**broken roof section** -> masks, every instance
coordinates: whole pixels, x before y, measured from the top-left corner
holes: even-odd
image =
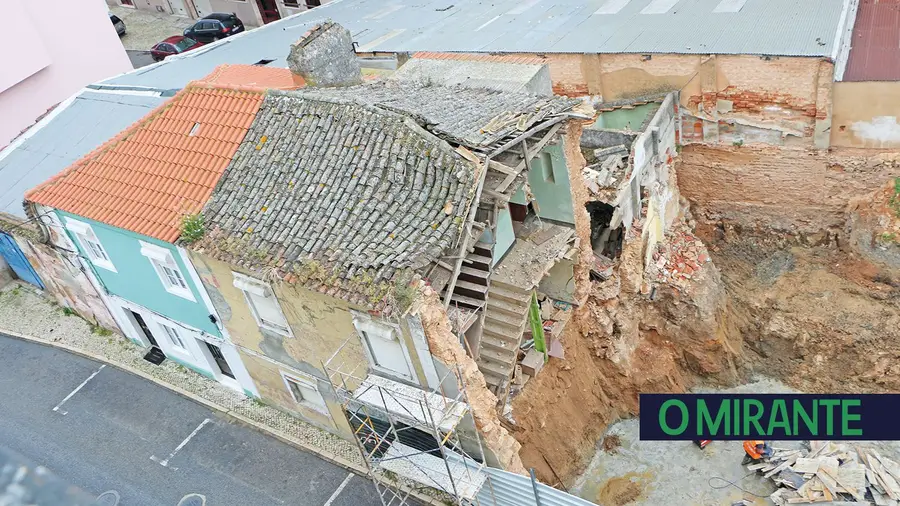
[[[384,110],[396,111],[414,119],[431,132],[452,143],[462,145],[477,150],[487,150],[497,146],[504,139],[513,137],[545,119],[565,113],[580,104],[580,100],[557,97],[544,97],[522,93],[513,93],[481,88],[434,86],[419,83],[391,80],[354,87],[321,89],[306,89],[301,92],[304,96],[329,100],[352,101],[369,104]]]
[[[356,291],[340,289],[341,282],[361,275],[375,282],[390,280],[402,269],[420,269],[437,257],[456,240],[475,182],[475,165],[456,153],[453,147],[421,128],[409,118],[364,103],[340,102],[298,93],[269,92],[249,132],[203,212],[209,230],[197,249],[230,263],[257,270],[267,267],[277,267],[285,278],[318,285],[336,273],[335,281],[320,290],[355,301]]]
[[[289,92],[269,91],[252,126],[203,212],[209,232],[196,246],[199,251],[252,270],[275,268],[282,278],[369,307],[384,301],[372,301],[364,288],[394,280],[399,273],[421,270],[439,259],[447,249],[455,246],[470,210],[481,172],[477,157],[462,147],[489,152],[545,119],[565,117],[578,101],[495,91],[423,85],[393,81],[339,88],[310,88]]]
[[[552,96],[552,85],[548,66],[542,63],[532,64],[480,61],[459,61],[443,58],[423,58],[415,57],[401,66],[390,78],[425,84],[438,84],[446,86],[458,86],[477,89],[487,89],[505,92],[519,92],[542,96]]]
[[[168,242],[174,241],[179,237],[181,216],[199,212],[247,131],[263,98],[263,89],[249,87],[215,86],[196,81],[139,121],[55,176],[25,194],[26,200],[55,208]],[[268,73],[290,74],[284,69],[266,69]]]

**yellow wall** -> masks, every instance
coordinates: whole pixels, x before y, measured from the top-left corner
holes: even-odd
[[[268,403],[296,414],[314,423],[349,437],[350,433],[338,401],[328,387],[323,365],[343,345],[336,361],[342,364],[341,370],[348,372],[355,370],[354,376],[364,378],[368,369],[368,362],[359,337],[353,325],[351,309],[355,309],[345,301],[287,283],[271,283],[272,287],[293,333],[293,339],[259,329],[242,292],[233,286],[232,270],[259,279],[259,274],[244,270],[195,252],[190,252],[192,261],[206,289],[261,396]],[[298,372],[319,378],[319,388],[331,414],[330,418],[294,402],[282,379],[279,370],[289,374]],[[404,321],[401,325],[403,339],[421,384],[426,385],[425,376],[408,328]],[[352,389],[358,385],[348,379],[348,387]]]
[[[832,146],[870,148],[895,149],[900,148],[900,82],[839,82],[834,84],[833,117],[831,133]]]

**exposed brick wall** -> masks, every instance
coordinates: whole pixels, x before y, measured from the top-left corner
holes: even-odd
[[[863,150],[843,149],[828,152],[809,149],[769,147],[714,147],[695,145],[684,148],[678,162],[679,185],[682,195],[689,199],[701,212],[695,215],[701,219],[722,219],[756,227],[805,232],[816,232],[826,228],[843,226],[846,208],[850,199],[867,194],[882,186],[889,177],[900,175],[900,153],[878,153]]]

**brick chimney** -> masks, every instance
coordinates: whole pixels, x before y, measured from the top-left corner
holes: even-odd
[[[313,27],[291,46],[291,50],[287,59],[291,73],[305,81],[306,87],[332,87],[362,84],[361,69],[355,53],[350,32],[338,23],[327,21]]]

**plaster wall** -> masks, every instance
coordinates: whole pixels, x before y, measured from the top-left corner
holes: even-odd
[[[159,313],[172,320],[184,323],[214,336],[221,337],[218,327],[209,320],[209,313],[196,286],[188,273],[188,269],[174,245],[155,239],[69,213],[57,210],[61,223],[66,224],[66,218],[70,218],[89,224],[100,241],[116,269],[116,273],[98,266],[93,266],[93,271],[102,284],[110,293]],[[193,301],[168,292],[156,272],[150,260],[141,253],[141,241],[166,249],[173,257],[191,291]],[[70,241],[76,245],[82,257],[87,257],[80,243],[67,231]]]
[[[233,286],[233,271],[258,279],[264,278],[260,274],[247,271],[196,252],[189,252],[191,261],[233,343],[237,348],[263,400],[331,431],[351,437],[340,404],[329,386],[323,365],[341,348],[334,364],[341,363],[341,371],[355,371],[354,376],[364,378],[370,368],[362,343],[353,324],[353,310],[360,310],[342,300],[287,283],[273,283],[272,288],[293,333],[293,337],[285,337],[259,327],[248,306],[243,292]],[[281,375],[281,371],[315,381],[328,410],[324,413],[294,402]],[[428,386],[429,381],[420,360],[421,352],[411,335],[408,322],[400,322],[401,339],[411,359],[418,384]],[[347,379],[347,385],[351,390],[359,385],[351,379]]]
[[[887,149],[900,149],[900,82],[834,82],[834,98],[832,127],[830,132],[832,146]]]
[[[532,159],[531,168],[528,174],[528,181],[531,191],[534,195],[537,214],[542,218],[563,223],[574,224],[573,206],[566,158],[561,143],[557,142],[544,148],[541,154]],[[517,204],[526,205],[525,193],[521,188],[510,201]],[[547,177],[552,171],[552,178]]]
[[[105,6],[98,1],[74,2],[39,2],[31,0],[3,0],[0,4],[0,17],[6,21],[5,36],[0,35],[0,41],[6,42],[3,58],[3,76],[0,80],[0,109],[3,113],[3,119],[0,123],[0,148],[6,145],[20,132],[31,125],[50,108],[64,100],[86,85],[132,69],[130,61],[108,17]]]

